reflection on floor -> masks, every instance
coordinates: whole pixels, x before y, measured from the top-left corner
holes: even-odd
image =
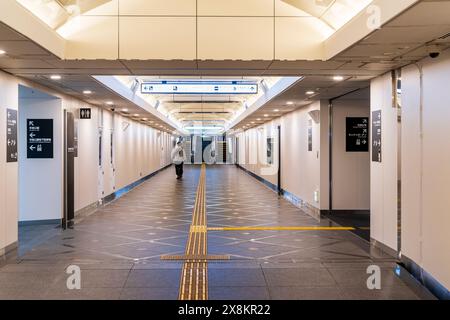
[[[59,232],[43,243],[0,268],[0,299],[177,299],[183,261],[160,260],[160,255],[183,255],[189,231],[200,170],[200,166],[187,166],[183,181],[176,180],[172,167],[162,172],[116,201],[100,209],[76,225],[74,230]],[[371,255],[366,242],[347,231],[208,231],[208,255],[230,255],[231,259],[222,261],[208,261],[209,299],[419,299],[413,291],[393,273],[394,260],[386,256]],[[233,166],[207,166],[206,181],[208,227],[239,226],[330,226],[330,221],[319,223],[271,191],[251,177]],[[81,290],[68,290],[66,269],[70,264],[81,267]],[[367,267],[374,264],[380,266],[382,290],[367,289]]]
[[[329,214],[325,214],[324,217],[327,218],[340,225],[353,227],[356,229],[352,232],[354,233],[362,238],[367,241],[370,241],[370,211],[353,211],[341,210],[337,210]]]
[[[47,241],[61,231],[59,224],[44,224],[42,225],[23,225],[19,226],[18,235],[19,233],[19,241],[20,245],[18,249],[18,255],[20,256],[24,254],[35,247]]]

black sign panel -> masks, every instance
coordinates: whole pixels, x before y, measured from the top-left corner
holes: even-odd
[[[80,108],[80,119],[91,119],[91,109],[89,108]]]
[[[308,120],[308,152],[314,151],[313,150],[313,133],[312,120]]]
[[[382,162],[382,125],[381,110],[376,111],[372,112],[372,161],[375,162]]]
[[[346,152],[369,152],[369,132],[368,134],[369,126],[369,117],[346,117]]]
[[[13,162],[18,162],[17,139],[17,110],[7,109],[7,120],[6,149],[7,161],[8,163]]]
[[[53,119],[27,119],[27,158],[48,159],[53,157]]]

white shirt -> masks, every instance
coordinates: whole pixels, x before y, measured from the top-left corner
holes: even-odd
[[[186,162],[186,157],[185,152],[182,146],[178,146],[178,145],[174,147],[171,153],[171,158],[173,163],[177,165],[183,163],[185,160]]]

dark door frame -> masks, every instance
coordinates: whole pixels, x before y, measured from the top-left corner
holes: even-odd
[[[278,134],[278,162],[277,181],[277,187],[278,195],[282,196],[283,192],[281,184],[281,158],[281,128],[280,124],[277,128]]]
[[[74,201],[74,160],[75,156],[74,131],[74,117],[73,113],[66,110],[64,110],[64,147],[63,151],[64,155],[64,185],[63,189],[64,193],[64,209],[62,223],[62,229],[72,228],[73,226],[75,214]]]

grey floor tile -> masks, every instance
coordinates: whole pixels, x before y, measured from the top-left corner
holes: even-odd
[[[181,269],[149,269],[147,270],[133,270],[131,271],[125,286],[128,288],[178,288],[180,280],[181,274]]]
[[[252,268],[240,269],[230,268],[228,269],[208,269],[208,281],[209,287],[265,287],[266,283],[263,272],[260,268],[258,269]]]
[[[354,287],[367,288],[367,280],[370,276],[364,268],[360,269],[336,269],[328,268],[329,271],[340,287]],[[381,269],[381,287],[403,286],[407,285],[403,281],[396,276],[393,270],[387,269]]]
[[[82,289],[86,288],[123,288],[130,272],[129,270],[114,270],[106,269],[104,270],[81,270],[81,285]],[[67,280],[70,275],[66,274],[65,276],[58,280],[58,282],[51,288],[57,290],[67,290]]]
[[[4,287],[0,286],[0,300],[13,300],[17,299],[20,293],[21,289],[19,288]]]
[[[304,268],[303,269],[297,268],[286,268],[282,269],[276,268],[271,269],[263,269],[264,273],[268,286],[272,287],[275,286],[287,286],[310,287],[333,287],[337,285],[333,278],[327,270],[323,268],[316,269]]]

